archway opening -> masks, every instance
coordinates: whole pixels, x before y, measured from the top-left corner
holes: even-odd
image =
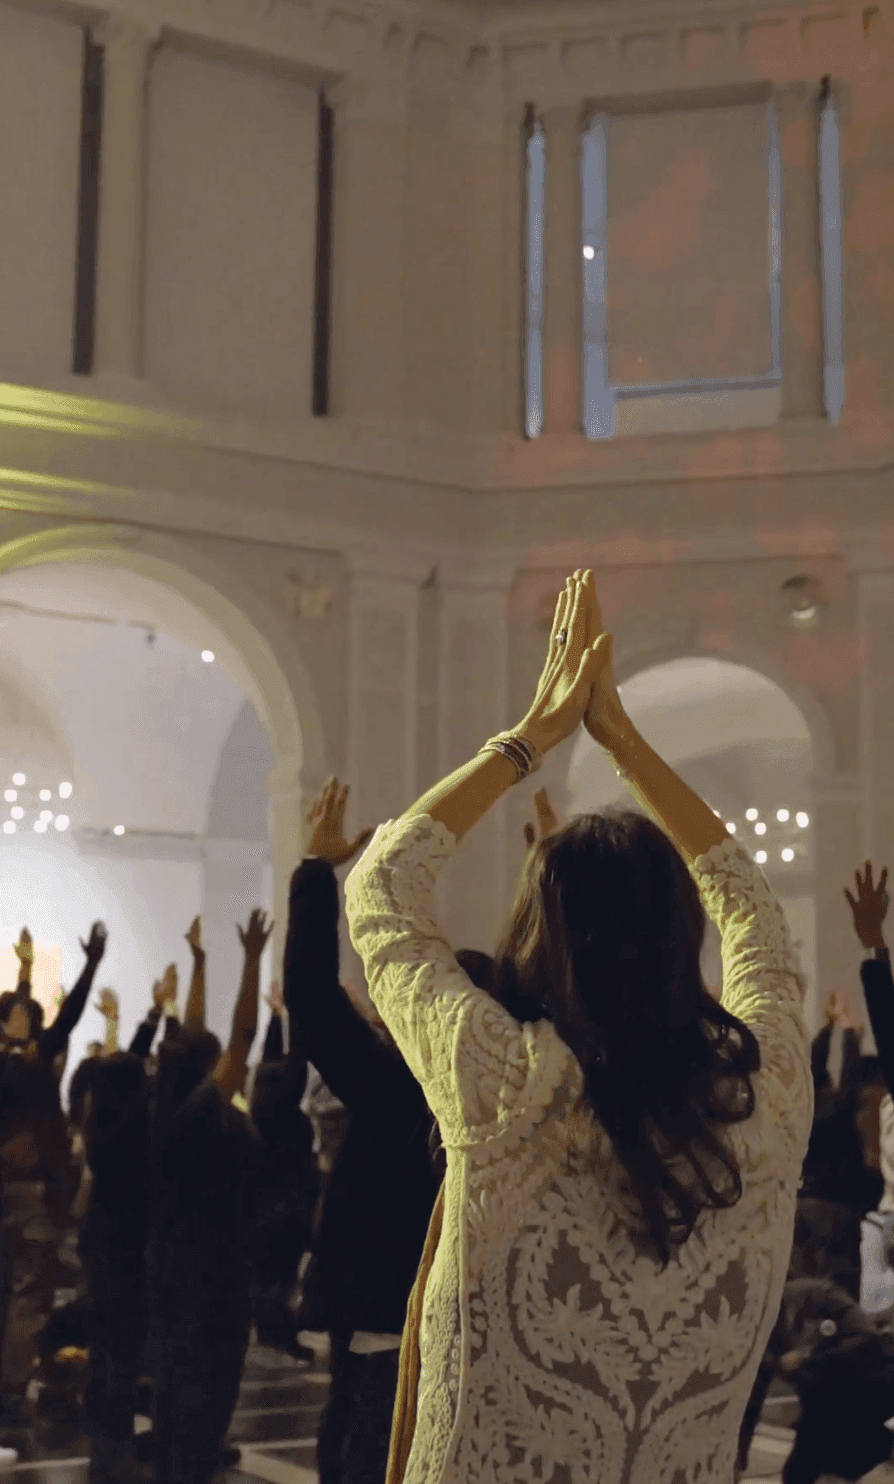
[[[272,737],[271,706],[248,662],[218,620],[170,583],[106,559],[101,560],[45,561],[0,572],[0,768],[4,793],[0,842],[6,878],[0,988],[10,988],[16,965],[10,944],[26,922],[38,944],[35,991],[52,1020],[58,984],[70,989],[84,961],[78,942],[98,917],[109,926],[109,945],[95,985],[115,988],[120,1004],[119,1043],[125,1047],[150,1005],[152,984],[171,960],[178,965],[182,1008],[191,971],[191,953],[183,937],[193,916],[201,913],[207,954],[207,1021],[226,1044],[243,956],[236,928],[255,906],[274,908],[268,776],[279,757]],[[69,1047],[68,1075],[105,1028],[93,995]],[[272,942],[262,965],[262,991],[273,973]]]
[[[816,924],[814,870],[812,775],[814,768],[814,739],[801,711],[777,683],[749,667],[711,658],[678,658],[640,671],[618,685],[623,705],[652,746],[720,816],[761,867],[783,906],[807,980],[807,1007],[814,1009],[816,1001]],[[566,781],[569,813],[595,812],[611,807],[640,809],[601,750],[582,729],[571,758]],[[721,977],[719,935],[711,924],[702,963],[707,983],[719,989]]]

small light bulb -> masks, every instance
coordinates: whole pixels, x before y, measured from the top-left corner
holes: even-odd
[[[115,825],[113,832],[116,836],[122,836],[125,832],[125,827],[122,825]]]
[[[758,864],[762,864],[766,863],[767,857],[767,853],[762,850],[755,853],[755,860]]]
[[[752,807],[746,811],[746,819],[749,821],[755,821],[758,817],[759,812],[756,808]]]
[[[776,811],[776,816],[777,820],[782,823],[788,822],[790,818],[790,812],[786,809],[782,808]]]
[[[201,657],[204,662],[209,663],[213,662],[215,657],[213,651],[205,649],[201,653]]]
[[[766,832],[767,828],[766,824],[762,822],[757,822],[754,827],[756,835],[763,836]]]
[[[38,819],[34,824],[33,828],[36,833],[46,833],[48,828],[46,820]]]
[[[65,799],[70,798],[73,791],[72,784],[69,782],[62,782],[59,786],[59,797]]]
[[[6,820],[3,825],[3,831],[7,834],[14,834],[17,830],[17,825],[12,820]]]
[[[40,812],[39,819],[45,824],[53,818],[53,814],[51,810],[45,809]]]
[[[57,831],[62,832],[68,828],[70,822],[68,816],[64,815],[59,815],[55,820],[54,824]]]
[[[726,827],[729,833],[734,834],[736,833],[736,826],[735,822],[727,822]]]
[[[14,819],[19,820],[23,818],[24,814],[24,809],[20,806],[14,806],[10,811],[11,817]]]
[[[583,249],[583,255],[585,259],[592,260],[595,255],[595,251],[592,246],[586,245]]]
[[[13,783],[20,787],[25,784],[27,780],[25,773],[18,772],[13,775]]]
[[[9,788],[4,791],[4,799],[8,802],[16,802],[18,795],[16,789]]]
[[[41,789],[39,793],[39,797],[41,801],[49,801],[52,796],[51,789]]]
[[[794,850],[788,847],[781,850],[781,858],[788,863],[794,859]]]
[[[806,828],[809,824],[809,817],[807,813],[803,812],[798,812],[796,815],[796,821],[799,827]]]

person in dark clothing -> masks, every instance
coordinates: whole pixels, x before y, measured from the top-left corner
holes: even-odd
[[[428,1147],[437,1132],[420,1086],[389,1039],[356,1011],[339,980],[337,867],[347,863],[372,836],[367,830],[349,844],[342,829],[348,789],[336,792],[330,784],[313,810],[310,852],[292,876],[283,981],[293,1051],[299,1047],[352,1116],[347,1136],[327,1189],[316,1246],[321,1307],[331,1346],[329,1397],[318,1429],[317,1456],[320,1484],[382,1484],[386,1468],[404,1319],[444,1169],[434,1169]]]
[[[150,1228],[150,1339],[148,1354],[153,1383],[153,1424],[159,1484],[209,1484],[221,1464],[226,1434],[237,1398],[251,1327],[256,1193],[261,1174],[261,1142],[242,1108],[248,1054],[257,1024],[259,963],[269,932],[261,912],[253,912],[248,930],[239,929],[245,951],[245,964],[227,1049],[191,1015],[197,999],[191,994],[183,1027],[169,1019],[159,1051],[152,1112],[153,1207]],[[202,954],[202,999],[204,995],[204,958]],[[189,933],[198,937],[197,922]]]
[[[127,1051],[83,1063],[88,1070],[78,1097],[85,1153],[94,1181],[80,1236],[80,1253],[89,1294],[87,1341],[89,1368],[85,1397],[86,1418],[91,1439],[91,1484],[128,1484],[134,1474],[133,1429],[147,1321],[145,1257],[149,1208],[148,1133],[149,1110],[147,1077],[141,1058]]]
[[[812,1057],[815,1092],[815,1114],[799,1197],[790,1278],[827,1278],[841,1286],[858,1302],[860,1287],[860,1226],[865,1212],[876,1207],[883,1189],[880,1173],[867,1168],[858,1124],[864,1080],[858,1032],[844,1012],[830,1002],[827,1024],[813,1040]],[[834,1088],[826,1068],[831,1037],[836,1018],[844,1030],[843,1064],[839,1089]]]
[[[39,1357],[39,1338],[52,1309],[59,1250],[70,1224],[70,1207],[78,1186],[78,1170],[72,1155],[59,1097],[58,1071],[65,1058],[71,1033],[82,1013],[106,945],[105,927],[94,922],[88,942],[81,944],[86,956],[85,967],[74,989],[63,1001],[51,1027],[44,1028],[42,1007],[30,996],[34,954],[30,933],[24,928],[15,949],[20,965],[17,990],[0,995],[0,1125],[0,1175],[4,1280],[0,1321],[0,1391],[3,1407],[0,1441],[10,1438],[14,1446],[29,1435],[35,1419],[26,1390]]]
[[[39,1359],[40,1336],[52,1310],[58,1267],[58,1253],[70,1221],[69,1212],[79,1184],[79,1167],[73,1157],[52,1064],[37,1053],[32,1044],[31,1055],[16,1051],[0,1052],[0,1186],[2,1190],[2,1241],[6,1273],[0,1349],[0,1394],[3,1410],[0,1441],[16,1446],[31,1433],[35,1419],[26,1389]]]
[[[64,999],[52,1024],[44,1028],[42,1007],[31,996],[31,972],[33,964],[33,946],[26,929],[15,948],[21,962],[17,991],[0,994],[0,1051],[36,1051],[44,1061],[51,1065],[66,1054],[71,1034],[81,1018],[99,965],[105,952],[107,933],[102,922],[94,922],[87,944],[80,940],[86,957],[84,969],[73,989]]]
[[[307,1060],[299,1053],[286,1057],[283,1032],[283,1000],[276,984],[270,996],[271,1014],[261,1062],[256,1071],[251,1103],[251,1118],[263,1145],[262,1177],[258,1194],[255,1317],[258,1344],[286,1350],[296,1358],[310,1360],[313,1356],[297,1342],[296,1324],[289,1307],[301,1257],[310,1245],[320,1180],[313,1157],[313,1127],[299,1107],[307,1079]]]
[[[845,889],[845,895],[853,911],[855,929],[865,950],[873,956],[862,961],[860,971],[868,1015],[878,1053],[875,1061],[890,1092],[894,1090],[894,986],[889,955],[881,932],[888,905],[885,887],[888,872],[883,870],[878,887],[873,889],[871,864],[867,861],[864,879],[856,872],[857,900]],[[743,1419],[736,1467],[738,1479],[746,1468],[750,1447],[767,1393],[774,1378],[782,1373],[779,1362],[786,1324],[790,1322],[792,1306],[786,1311],[785,1304],[763,1360]],[[801,1270],[809,1265],[809,1228],[801,1227],[801,1248],[795,1247],[786,1292],[807,1293],[806,1281],[813,1279],[813,1291],[821,1292],[821,1279],[830,1294],[834,1286],[825,1272],[815,1275]],[[846,1136],[817,1146],[831,1154],[832,1188],[837,1194],[848,1194],[835,1161],[842,1158],[841,1151],[851,1149],[842,1162],[854,1166],[856,1155]],[[827,1090],[828,1076],[826,1068],[830,1027],[814,1040],[813,1063],[815,1084],[819,1092]],[[844,1089],[847,1075],[851,1089],[859,1080],[853,1033],[846,1029],[845,1056],[841,1085]],[[821,1263],[850,1272],[853,1259],[853,1231],[847,1228],[843,1262],[833,1253],[820,1254]],[[819,1160],[810,1173],[813,1191],[817,1189],[820,1167]],[[850,1303],[854,1304],[853,1282],[840,1286]],[[839,1427],[842,1410],[836,1406],[835,1421]],[[818,1382],[813,1394],[820,1396],[823,1388]],[[845,1098],[853,1104],[854,1094],[852,1089]],[[811,1446],[805,1443],[806,1456],[811,1457]],[[874,1465],[867,1463],[858,1472],[865,1472]],[[856,1296],[859,1300],[859,1265]],[[812,1138],[807,1158],[814,1146]],[[797,1478],[799,1463],[792,1477]],[[859,1228],[857,1234],[859,1263]]]

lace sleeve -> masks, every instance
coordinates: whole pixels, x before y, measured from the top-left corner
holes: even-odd
[[[370,997],[422,1088],[446,1144],[455,1147],[482,1142],[506,1131],[522,1117],[529,1121],[548,1106],[575,1059],[548,1021],[521,1025],[484,992],[476,988],[460,968],[435,918],[434,887],[439,873],[457,846],[452,833],[425,814],[391,821],[379,827],[367,850],[345,883],[346,915],[354,947],[363,961]]]
[[[802,1011],[807,984],[792,944],[784,912],[762,873],[732,836],[697,859],[690,868],[706,911],[716,924],[722,937],[723,1006],[750,1028],[760,1043],[763,1073],[768,1080],[777,1118],[791,1149],[806,1145],[813,1115],[813,1099],[809,1038]]]

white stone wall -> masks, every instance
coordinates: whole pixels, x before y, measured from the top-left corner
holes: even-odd
[[[894,460],[894,347],[889,330],[894,264],[894,212],[885,160],[892,122],[890,26],[875,9],[832,16],[754,6],[701,23],[669,10],[646,26],[633,5],[568,24],[554,13],[506,10],[485,28],[448,4],[413,17],[381,7],[350,22],[338,7],[181,4],[176,39],[163,9],[146,6],[138,25],[115,0],[94,36],[106,47],[106,131],[103,143],[94,375],[70,375],[81,34],[71,21],[28,13],[0,0],[0,174],[6,202],[0,278],[0,569],[88,554],[154,575],[218,624],[269,738],[276,956],[282,951],[288,877],[301,849],[303,809],[330,770],[352,781],[352,829],[394,814],[528,705],[546,638],[535,617],[544,591],[575,566],[593,564],[625,674],[679,655],[708,654],[748,664],[776,681],[801,709],[815,745],[817,984],[855,984],[858,956],[840,888],[864,854],[894,859],[890,469]],[[625,437],[594,445],[580,435],[577,137],[583,122],[604,100],[712,89],[715,103],[769,85],[778,99],[786,204],[783,273],[784,374],[776,422],[744,400],[715,431],[688,421],[675,436],[648,436],[672,423],[640,405]],[[812,108],[822,73],[831,72],[841,120],[844,187],[846,408],[837,428],[823,421]],[[546,227],[545,434],[529,442],[522,437],[522,119],[528,102],[543,116],[554,159]],[[508,902],[531,783],[513,794],[467,843],[443,890],[444,922],[457,945],[489,947]],[[331,417],[309,416],[318,87],[323,85],[336,113]],[[780,583],[803,570],[822,578],[830,602],[817,629],[795,635],[779,614]],[[294,572],[315,567],[333,602],[317,620],[296,616]],[[540,774],[561,800],[569,748]]]

